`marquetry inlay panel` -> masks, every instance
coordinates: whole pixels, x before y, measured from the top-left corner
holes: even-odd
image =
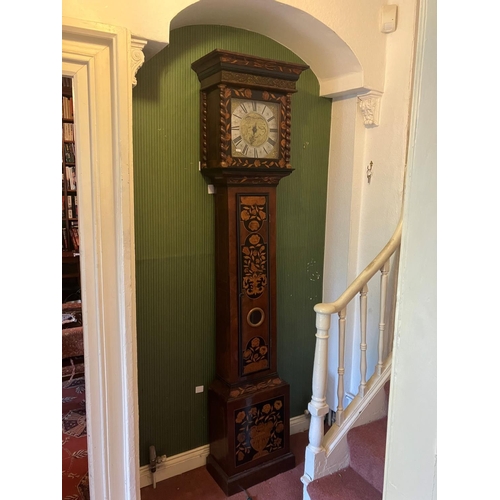
[[[283,448],[284,444],[284,397],[280,396],[254,405],[251,405],[235,411],[235,465],[240,466],[252,461],[273,453]]]
[[[268,248],[269,240],[268,195],[253,195],[238,195],[238,209],[239,217],[238,238],[240,246],[239,258],[240,304],[240,341],[242,350],[241,361],[241,375],[246,375],[269,368],[270,351],[269,342],[269,265]]]

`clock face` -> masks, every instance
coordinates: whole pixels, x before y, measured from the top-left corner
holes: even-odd
[[[279,155],[279,104],[274,102],[263,101],[248,99],[231,99],[231,151],[233,157],[257,158],[264,159],[277,159]]]

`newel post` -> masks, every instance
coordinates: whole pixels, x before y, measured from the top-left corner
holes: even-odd
[[[309,446],[315,453],[321,450],[321,443],[324,433],[324,416],[329,412],[329,407],[326,403],[327,371],[328,355],[328,345],[330,322],[330,314],[317,313],[316,318],[316,326],[317,330],[314,362],[313,369],[313,382],[312,387],[313,393],[311,401],[308,406],[311,417],[309,432]]]

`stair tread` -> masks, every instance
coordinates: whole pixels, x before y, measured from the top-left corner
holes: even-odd
[[[308,485],[307,490],[311,500],[321,500],[325,499],[334,500],[382,500],[382,493],[364,479],[352,468],[347,468],[313,481]]]
[[[387,416],[376,421],[351,429],[347,436],[350,452],[350,466],[359,474],[379,491],[381,492],[383,488],[387,427]]]

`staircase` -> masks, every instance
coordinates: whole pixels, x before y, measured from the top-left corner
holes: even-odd
[[[387,417],[352,429],[348,433],[347,438],[350,454],[350,466],[346,468],[311,482],[307,488],[311,500],[381,500],[383,488]]]
[[[334,473],[313,481],[307,486],[307,491],[311,500],[381,500],[383,488],[387,426],[387,417],[382,418],[353,428],[347,433],[347,440],[349,451],[349,466]],[[386,397],[389,393],[389,381],[384,386]]]
[[[387,318],[394,315],[397,283],[398,253],[401,241],[401,219],[392,237],[381,251],[337,300],[331,303],[323,303],[315,305],[317,333],[312,385],[313,393],[308,408],[311,418],[309,430],[309,441],[305,455],[304,474],[301,479],[304,486],[303,500],[319,500],[335,498],[346,500],[369,500],[382,498],[387,417],[387,397],[392,364],[392,335],[387,329]],[[379,295],[375,294],[376,307],[371,307],[372,311],[378,310],[378,324],[368,315],[368,285],[379,270],[380,276]],[[359,333],[357,338],[353,329],[346,328],[348,306],[352,310],[354,297],[359,297]],[[327,386],[336,386],[336,401],[335,422],[325,434],[325,416],[330,421],[332,402],[327,401]],[[352,354],[346,359],[346,346],[354,347],[359,338],[359,365],[353,362]],[[336,343],[338,347],[336,361],[337,369],[330,365],[332,356],[328,352]],[[357,379],[359,383],[355,396],[348,399],[345,386],[347,381],[352,391]],[[339,319],[336,331],[331,324],[331,316],[337,314]],[[393,287],[389,283],[389,273],[393,266]],[[332,329],[333,342],[329,341],[331,325]]]

